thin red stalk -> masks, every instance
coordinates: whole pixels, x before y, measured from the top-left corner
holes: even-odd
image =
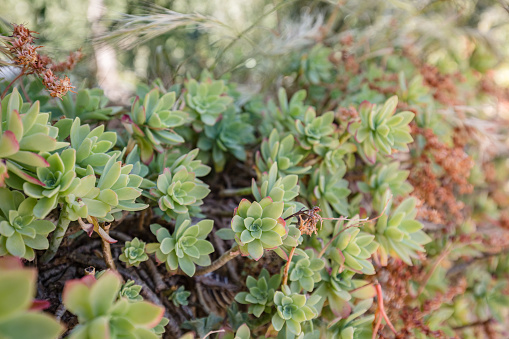
[[[282,285],[287,285],[289,267],[295,251],[297,247],[293,247],[290,252],[289,254],[287,263],[284,270],[282,282]]]
[[[22,71],[14,80],[9,83],[3,92],[0,98],[1,99],[3,99],[14,82],[15,82],[25,74],[25,69],[22,70]]]
[[[381,325],[381,323],[382,317],[378,315],[378,312],[377,315],[375,317],[375,324],[372,335],[372,339],[376,339],[376,336]]]
[[[397,332],[387,315],[384,308],[383,298],[383,294],[381,286],[377,281],[375,285],[378,301],[378,312],[381,316],[379,320],[381,321],[381,317],[385,320],[387,324],[394,333],[397,334]]]

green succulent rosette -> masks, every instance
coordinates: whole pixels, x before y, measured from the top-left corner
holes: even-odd
[[[296,147],[295,142],[295,137],[291,134],[281,137],[277,130],[273,129],[268,139],[263,140],[260,149],[256,154],[256,162],[257,172],[262,173],[268,171],[273,164],[277,164],[280,175],[296,174],[301,175],[307,173],[311,168],[310,166],[304,167],[300,167],[298,166],[304,158],[305,154]]]
[[[189,172],[187,168],[183,167],[172,173],[168,167],[164,170],[163,174],[159,175],[156,188],[151,189],[151,195],[158,198],[159,208],[169,216],[175,218],[179,215],[184,214],[189,214],[193,215],[199,213],[199,206],[203,204],[203,200],[210,192],[208,185],[204,184],[201,180],[197,180],[195,172]]]
[[[331,146],[338,141],[331,137],[335,130],[334,119],[334,112],[327,112],[320,116],[316,117],[316,112],[312,109],[308,109],[305,114],[303,120],[296,120],[295,125],[297,133],[297,137],[301,147],[306,150],[312,150],[317,154],[324,155],[327,146]]]
[[[136,285],[134,280],[127,280],[122,286],[119,292],[119,297],[121,297],[125,298],[129,301],[132,302],[136,302],[141,301],[144,299],[143,298],[140,294],[142,287],[143,286],[137,285]]]
[[[325,262],[321,259],[316,257],[315,253],[311,248],[303,252],[307,255],[305,256],[295,256],[293,257],[289,267],[289,275],[290,287],[293,292],[300,293],[302,289],[307,292],[312,292],[315,286],[321,279],[321,270],[325,267]]]
[[[391,162],[393,163],[378,166],[372,171],[368,178],[367,182],[359,182],[357,183],[360,190],[364,193],[370,193],[373,198],[373,203],[376,210],[383,210],[387,202],[383,200],[387,197],[388,190],[392,195],[393,197],[404,196],[412,191],[413,189],[412,185],[406,181],[410,172],[407,170],[400,170],[400,162]]]
[[[33,212],[36,217],[40,218],[44,218],[58,205],[59,200],[72,193],[81,181],[76,177],[76,173],[74,169],[76,158],[76,149],[65,149],[61,154],[56,153],[52,154],[45,153],[43,156],[47,161],[50,166],[37,168],[37,177],[43,185],[39,185],[29,182],[25,182],[23,186],[24,193],[29,196],[38,200]]]
[[[68,145],[66,142],[58,142],[57,139],[59,131],[57,127],[51,126],[49,123],[50,117],[49,113],[41,113],[39,110],[40,106],[38,101],[31,105],[24,104],[21,96],[15,87],[12,92],[4,97],[1,101],[0,142],[0,159],[3,159],[3,165],[7,168],[8,172],[15,175],[15,177],[5,175],[5,167],[3,170],[4,174],[0,182],[4,181],[7,177],[7,184],[11,186],[19,186],[19,178],[34,184],[44,185],[32,174],[37,168],[50,166],[46,159],[38,153],[43,152],[49,152],[57,150]],[[12,184],[10,182],[14,180]]]
[[[139,146],[141,159],[144,163],[149,164],[152,160],[154,155],[154,151],[162,153],[167,145],[176,145],[184,142],[184,138],[177,133],[172,129],[185,124],[188,118],[187,113],[173,109],[176,100],[176,96],[175,92],[170,92],[162,95],[156,87],[146,94],[143,100],[143,105],[138,96],[133,102],[130,115],[124,115],[122,121],[128,132],[134,139]]]
[[[190,291],[186,291],[184,286],[180,286],[179,288],[172,292],[168,298],[171,302],[172,301],[175,306],[175,307],[179,307],[183,305],[186,306],[189,304],[188,299],[191,294],[191,292]]]
[[[76,150],[76,167],[75,169],[78,176],[82,177],[86,174],[86,169],[89,165],[93,168],[95,173],[101,174],[104,167],[112,155],[118,152],[112,151],[111,150],[115,145],[117,141],[117,132],[105,132],[105,125],[100,125],[91,130],[89,124],[80,125],[80,118],[76,118],[73,122],[70,131],[70,135],[71,147]]]
[[[284,201],[274,202],[270,197],[266,197],[259,202],[250,202],[246,199],[243,199],[235,210],[231,225],[232,229],[235,233],[235,239],[239,246],[242,255],[249,256],[255,260],[259,260],[262,256],[265,250],[275,249],[283,244],[283,237],[285,237],[288,231],[286,226],[286,222],[281,218],[284,206]]]
[[[198,82],[194,79],[190,79],[186,82],[185,87],[187,91],[185,95],[185,101],[187,106],[190,110],[194,118],[202,123],[202,124],[211,126],[215,124],[221,113],[225,112],[227,108],[233,101],[231,97],[226,95],[226,86],[223,80],[213,80],[209,78],[202,82]],[[193,124],[200,129],[200,124]]]
[[[118,296],[121,288],[121,277],[113,272],[107,271],[96,280],[94,276],[87,276],[78,280],[72,280],[66,283],[62,296],[63,303],[69,312],[77,316],[79,324],[73,328],[69,336],[70,339],[95,338],[126,338],[130,337],[152,339],[161,338],[151,330],[162,320],[164,312],[163,308],[145,301],[131,302],[126,298]]]
[[[122,253],[119,257],[119,260],[126,263],[128,267],[131,266],[139,266],[140,263],[148,260],[148,256],[145,252],[145,243],[137,238],[135,238],[131,241],[125,241],[125,245],[122,249]]]
[[[375,240],[379,243],[378,252],[381,264],[386,265],[389,256],[399,258],[408,265],[412,265],[412,258],[418,259],[418,252],[425,252],[424,245],[430,242],[431,238],[422,230],[423,226],[419,221],[415,220],[417,212],[415,198],[408,198],[401,202],[398,206],[390,215],[390,217],[386,214],[382,215],[377,221],[374,230]]]
[[[406,111],[395,114],[396,107],[398,102],[397,96],[393,96],[386,101],[382,107],[377,106],[365,101],[359,107],[360,122],[354,122],[348,126],[348,130],[355,138],[356,142],[360,144],[362,153],[369,162],[375,164],[377,153],[385,155],[391,155],[393,150],[404,151],[408,151],[407,144],[413,141],[410,132],[409,124],[416,115],[412,112]]]
[[[36,338],[41,339],[51,339],[60,338],[64,331],[64,327],[54,318],[47,313],[43,312],[32,307],[37,290],[37,272],[35,268],[25,268],[19,259],[11,257],[0,258],[0,334],[1,338],[18,339]]]
[[[73,119],[78,118],[82,119],[83,121],[90,120],[109,120],[122,109],[122,107],[114,106],[107,106],[109,102],[108,98],[104,95],[104,91],[99,88],[94,88],[90,89],[82,88],[75,93],[68,91],[61,101],[57,101],[60,109],[62,113],[65,117]]]
[[[285,331],[288,335],[289,333],[297,336],[301,334],[302,330],[301,323],[314,319],[318,314],[314,306],[320,298],[314,295],[307,300],[306,295],[295,293],[291,293],[289,287],[285,286],[287,288],[283,288],[283,292],[279,291],[275,292],[274,297],[274,304],[277,312],[272,316],[272,325],[276,331]]]
[[[32,214],[38,201],[33,198],[25,198],[21,192],[15,191],[11,191],[6,188],[0,188],[0,226],[0,256],[9,254],[29,260],[33,260],[35,256],[34,250],[43,250],[48,248],[49,244],[47,237],[56,227],[53,223],[47,220],[39,220]]]
[[[235,300],[240,303],[249,305],[248,312],[259,318],[264,312],[271,313],[274,303],[273,301],[275,292],[279,287],[281,283],[281,276],[278,274],[271,276],[268,271],[264,268],[260,273],[257,279],[249,275],[246,280],[246,285],[248,289],[248,292],[240,292],[235,296]]]
[[[157,224],[150,225],[151,230],[156,236],[158,242],[154,243],[148,244],[146,248],[147,253],[155,253],[156,259],[160,262],[165,264],[168,271],[174,271],[179,268],[189,276],[193,276],[196,270],[195,265],[206,266],[211,264],[209,254],[214,252],[214,248],[210,242],[205,239],[211,231],[213,227],[213,220],[203,220],[194,225],[190,226],[191,222],[182,215],[177,218],[174,234],[172,234],[165,228]]]

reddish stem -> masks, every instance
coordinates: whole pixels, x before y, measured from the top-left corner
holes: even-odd
[[[296,247],[293,247],[290,252],[289,254],[287,263],[284,270],[282,282],[282,285],[287,285],[288,275],[290,263],[291,263]]]
[[[14,82],[15,82],[25,74],[25,69],[23,69],[21,73],[13,80],[9,83],[5,89],[0,97],[0,99],[3,99]]]
[[[397,334],[397,332],[387,315],[384,308],[383,298],[383,294],[381,286],[377,281],[375,285],[378,301],[378,308],[377,312],[378,320],[375,326],[375,328],[373,334],[373,338],[375,338],[376,334],[378,332],[378,328],[380,325],[382,317],[386,322],[387,324],[394,333]]]

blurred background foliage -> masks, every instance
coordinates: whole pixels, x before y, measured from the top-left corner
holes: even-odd
[[[258,89],[266,89],[285,79],[276,78],[287,65],[287,58],[295,58],[296,52],[304,52],[321,39],[327,45],[335,45],[346,36],[353,35],[357,38],[349,51],[364,59],[388,55],[411,44],[417,55],[427,63],[438,67],[440,71],[447,74],[466,69],[471,66],[479,71],[496,70],[495,80],[498,84],[509,85],[509,64],[505,57],[509,52],[509,45],[504,43],[508,33],[507,10],[508,4],[503,1],[480,0],[476,1],[405,1],[401,0],[381,1],[282,1],[262,0],[240,1],[162,0],[146,1],[98,0],[83,1],[63,0],[1,0],[2,7],[0,33],[8,34],[12,22],[23,23],[40,33],[38,43],[45,46],[44,51],[57,60],[65,57],[70,50],[82,49],[85,59],[73,74],[74,80],[88,79],[89,85],[108,86],[93,76],[99,63],[104,63],[109,73],[117,73],[122,91],[133,93],[138,82],[149,82],[160,77],[167,86],[187,75],[197,77],[203,68],[208,68],[218,77],[227,73],[235,80]],[[94,49],[99,45],[109,51],[94,58]],[[113,66],[109,58],[113,58],[118,62]]]

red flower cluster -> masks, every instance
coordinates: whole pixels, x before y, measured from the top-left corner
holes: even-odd
[[[38,54],[37,50],[43,46],[35,46],[33,43],[35,39],[32,34],[38,32],[32,31],[22,25],[13,24],[13,35],[5,40],[7,45],[7,49],[10,53],[10,57],[14,65],[22,67],[22,71],[21,75],[35,74],[41,78],[45,87],[47,88],[51,96],[61,98],[70,90],[72,92],[74,87],[66,75],[63,79],[53,74],[55,72],[66,70],[71,70],[82,57],[81,51],[71,53],[65,62],[55,64],[48,56]]]

